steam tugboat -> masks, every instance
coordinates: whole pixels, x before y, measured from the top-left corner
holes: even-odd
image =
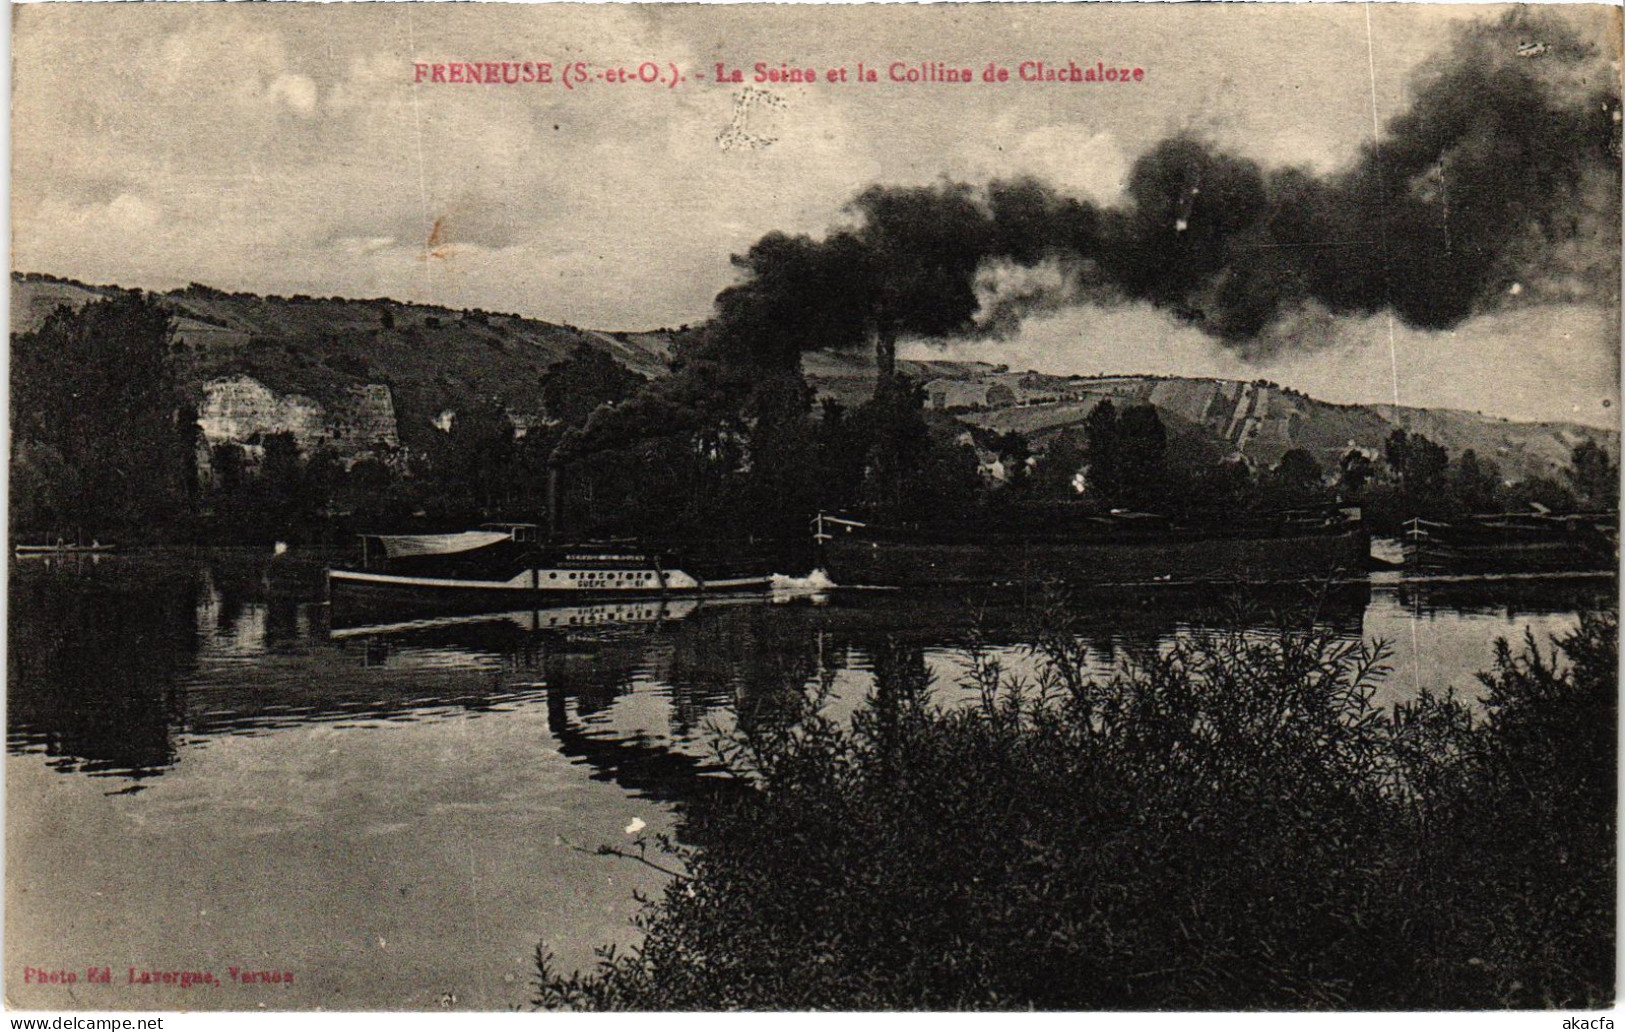
[[[765,589],[770,579],[769,564],[739,557],[730,562],[681,563],[674,555],[623,541],[563,544],[542,543],[535,523],[491,523],[469,531],[443,534],[362,535],[359,566],[328,570],[329,596],[336,608],[356,606],[436,612],[477,611]]]

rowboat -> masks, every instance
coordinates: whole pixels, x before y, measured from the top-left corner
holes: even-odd
[[[117,545],[109,543],[105,544],[98,541],[87,544],[70,543],[59,540],[54,543],[43,543],[39,544],[19,543],[14,546],[15,555],[21,556],[84,554],[104,554],[116,551]]]

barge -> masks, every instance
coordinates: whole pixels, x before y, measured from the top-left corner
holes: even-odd
[[[1471,515],[1440,522],[1416,518],[1406,521],[1402,544],[1406,570],[1447,573],[1601,572],[1618,570],[1618,514],[1614,512],[1562,514],[1547,513]]]
[[[901,588],[1017,586],[1050,582],[1101,587],[1185,586],[1248,583],[1320,582],[1363,576],[1369,565],[1370,537],[1357,509],[1293,512],[1219,523],[1183,525],[1160,515],[1133,513],[1081,516],[1060,512],[1025,525],[963,522],[889,527],[823,516],[819,530],[828,574],[838,585]]]

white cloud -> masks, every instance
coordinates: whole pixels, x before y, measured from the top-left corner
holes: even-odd
[[[105,221],[113,227],[128,230],[144,230],[156,224],[160,218],[160,211],[155,205],[139,197],[129,194],[120,194],[105,208]],[[87,211],[82,216],[83,221],[90,223],[100,221],[94,211]]]
[[[309,76],[287,73],[283,73],[271,81],[268,91],[269,96],[301,115],[308,116],[314,113],[316,107],[318,95],[316,84]]]
[[[1065,194],[1105,205],[1121,204],[1133,158],[1110,130],[1075,122],[1057,123],[1028,127],[1018,124],[1019,113],[1012,113],[1002,118],[997,130],[966,141],[949,174],[976,182],[1031,174]]]
[[[1617,316],[1600,306],[1569,305],[1530,308],[1472,319],[1451,331],[1417,330],[1382,315],[1340,318],[1327,325],[1323,343],[1315,349],[1285,353],[1265,366],[1248,362],[1204,334],[1147,305],[1135,303],[1110,308],[1082,307],[1027,320],[1017,337],[1007,341],[957,342],[943,348],[916,342],[899,351],[904,357],[979,360],[1059,374],[1135,373],[1251,379],[1263,376],[1327,401],[1342,403],[1394,401],[1408,406],[1460,408],[1527,420],[1572,420],[1597,425],[1617,425],[1620,388]]]

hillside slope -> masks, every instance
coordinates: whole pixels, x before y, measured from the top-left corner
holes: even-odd
[[[280,395],[300,395],[341,408],[369,383],[390,388],[402,443],[412,447],[428,434],[437,413],[493,397],[518,414],[541,410],[540,382],[547,369],[583,344],[650,379],[666,374],[679,331],[613,333],[559,325],[515,315],[377,300],[263,297],[194,286],[160,295],[175,314],[185,382],[194,387],[225,377],[251,377]],[[1306,448],[1327,468],[1356,446],[1377,455],[1394,428],[1423,433],[1456,455],[1469,448],[1497,463],[1508,480],[1555,475],[1565,466],[1575,443],[1591,438],[1618,456],[1620,434],[1571,423],[1521,423],[1475,413],[1375,405],[1333,405],[1268,382],[1151,376],[1069,377],[1024,372],[980,362],[904,360],[898,369],[922,383],[943,380],[1008,387],[1019,403],[1012,407],[955,413],[968,424],[1025,434],[1040,448],[1061,431],[1078,426],[1103,398],[1120,405],[1150,403],[1172,424],[1207,435],[1218,448],[1268,467],[1290,448]],[[32,330],[58,305],[77,306],[121,291],[39,275],[12,274],[12,332]],[[873,395],[875,368],[866,353],[819,351],[804,356],[802,369],[817,393],[855,406]]]
[[[403,442],[410,444],[428,432],[436,413],[494,397],[516,413],[536,412],[541,408],[540,381],[545,372],[581,344],[608,353],[624,366],[649,378],[664,374],[670,359],[672,336],[664,333],[613,334],[562,326],[514,315],[376,300],[262,297],[195,286],[159,295],[175,314],[184,381],[194,387],[220,377],[248,375],[280,395],[299,393],[326,404],[341,402],[347,393],[369,383],[390,388]],[[120,293],[122,288],[85,285],[44,276],[13,274],[11,288],[12,332],[25,332],[36,327],[59,305],[77,306]]]
[[[1118,406],[1146,403],[1156,406],[1168,424],[1197,429],[1223,451],[1244,457],[1257,466],[1273,466],[1288,449],[1305,448],[1327,469],[1353,447],[1377,456],[1395,428],[1423,434],[1446,448],[1453,457],[1468,449],[1498,464],[1506,480],[1558,475],[1567,464],[1574,444],[1590,438],[1618,456],[1620,433],[1572,423],[1521,423],[1477,413],[1375,405],[1339,405],[1320,401],[1270,382],[1152,376],[1067,377],[1010,370],[985,363],[899,361],[899,369],[923,383],[941,379],[1009,387],[1018,403],[1011,407],[955,412],[961,421],[1001,432],[1019,431],[1040,449],[1062,431],[1081,426],[1094,406],[1108,397]],[[873,393],[874,367],[865,354],[820,352],[805,358],[803,368],[818,393],[851,404]]]

